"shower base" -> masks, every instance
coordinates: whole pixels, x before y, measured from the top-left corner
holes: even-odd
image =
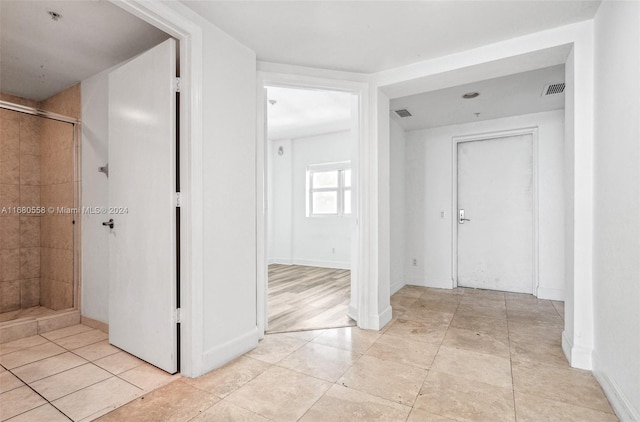
[[[80,311],[73,309],[56,311],[43,307],[34,307],[0,314],[0,344],[9,342],[31,336],[44,333],[80,323]]]

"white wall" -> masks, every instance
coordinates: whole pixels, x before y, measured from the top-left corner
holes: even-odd
[[[620,419],[624,421],[640,421],[640,122],[640,3],[604,1],[595,17],[595,143],[594,159],[595,165],[594,268],[594,352],[593,361],[594,373],[601,383]]]
[[[452,288],[452,224],[455,217],[452,213],[452,137],[537,126],[538,130],[539,236],[539,298],[562,299],[564,292],[564,219],[563,178],[564,114],[563,110],[554,111],[417,131],[407,132],[406,153],[406,227],[405,232],[406,246],[404,263],[407,284],[444,288]],[[418,262],[414,267],[413,258]]]
[[[104,166],[108,160],[108,116],[107,112],[108,96],[108,75],[109,69],[81,82],[82,124],[81,154],[82,172],[81,198],[83,207],[108,207],[108,184],[106,175],[98,172],[98,167]],[[109,270],[109,231],[102,226],[104,215],[81,214],[81,221],[81,284],[81,311],[82,315],[108,324]]]
[[[406,139],[405,132],[396,121],[390,120],[390,127],[390,242],[390,291],[392,295],[405,285],[405,189],[405,147]]]
[[[324,267],[349,269],[351,265],[351,217],[328,216],[324,217],[306,217],[306,172],[309,165],[351,161],[351,132],[345,131],[320,135],[289,140],[278,140],[270,141],[269,170],[272,181],[270,188],[272,246],[268,256],[270,262]],[[281,157],[277,151],[282,145],[284,152]]]

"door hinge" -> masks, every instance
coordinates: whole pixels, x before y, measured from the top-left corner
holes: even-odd
[[[181,317],[181,309],[179,308],[178,307],[175,311],[175,321],[176,323],[180,323],[182,322]]]
[[[180,192],[176,192],[175,197],[175,206],[177,207],[181,207],[181,196]]]
[[[181,79],[180,77],[176,77],[175,80],[175,91],[177,92],[181,92]]]

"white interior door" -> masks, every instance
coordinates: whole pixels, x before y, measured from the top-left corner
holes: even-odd
[[[176,118],[175,84],[176,60],[176,41],[169,39],[112,72],[109,76],[109,206],[115,208],[116,213],[107,217],[113,218],[114,226],[110,232],[110,245],[109,340],[114,345],[170,373],[177,371],[176,278],[175,138]]]
[[[525,293],[533,293],[533,163],[532,134],[501,138],[457,143],[458,239],[458,286]]]

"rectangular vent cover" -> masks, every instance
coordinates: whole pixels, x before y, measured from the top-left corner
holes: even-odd
[[[398,116],[402,118],[410,117],[413,115],[406,109],[402,109],[398,110],[395,110],[395,112]]]
[[[564,93],[565,87],[565,83],[563,82],[559,83],[546,84],[543,90],[542,95],[543,96],[555,95]]]

